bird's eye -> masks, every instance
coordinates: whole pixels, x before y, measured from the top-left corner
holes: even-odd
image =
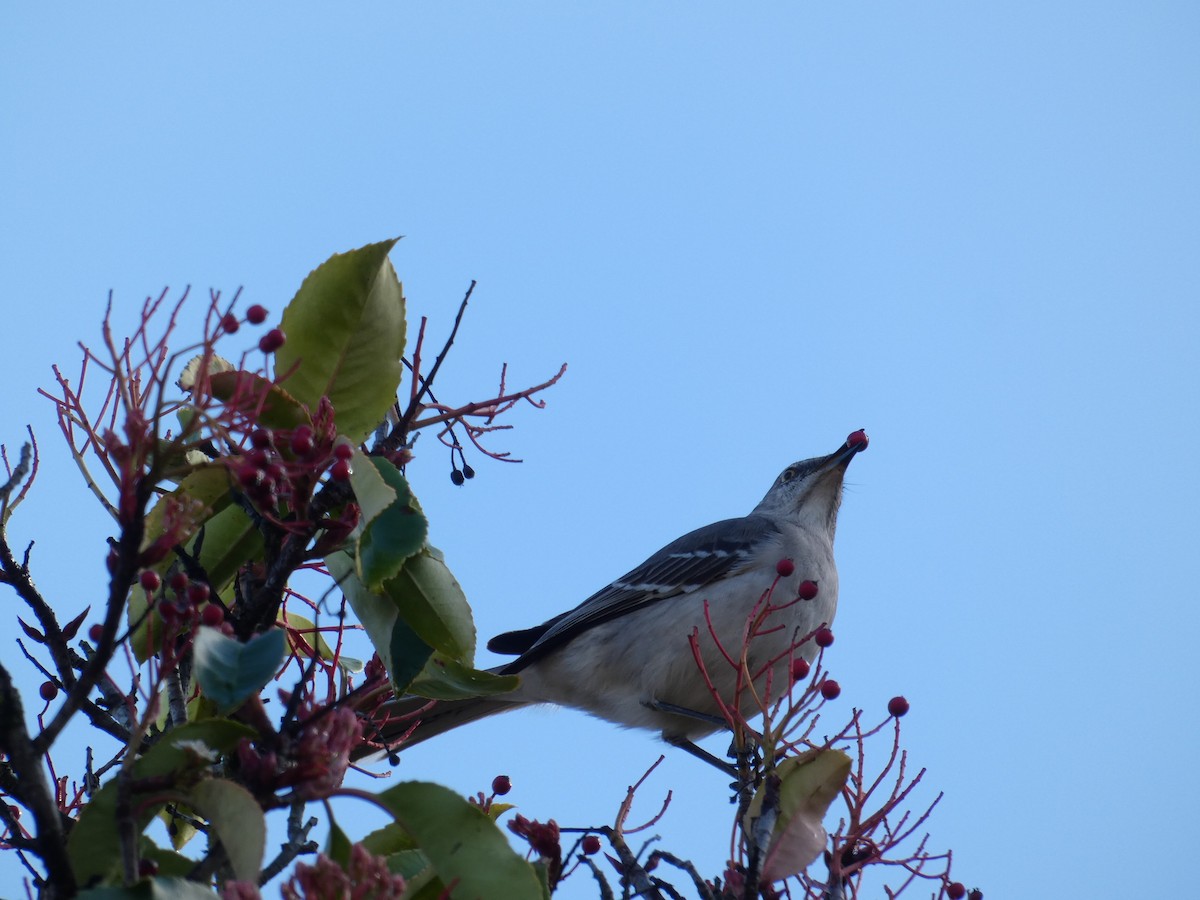
[[[786,483],[794,479],[798,473],[795,468],[789,468],[783,472],[781,476],[781,482]]]

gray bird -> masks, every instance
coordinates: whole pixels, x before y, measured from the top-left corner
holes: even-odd
[[[572,707],[625,727],[658,730],[665,741],[725,767],[693,742],[724,727],[724,718],[697,666],[688,638],[696,632],[708,675],[725,702],[732,704],[736,673],[712,640],[715,633],[728,654],[738,657],[748,616],[777,581],[771,601],[782,608],[772,613],[768,631],[749,643],[749,672],[772,668],[771,684],[776,695],[788,685],[790,659],[800,656],[812,660],[817,649],[811,640],[789,652],[802,639],[834,620],[839,583],[832,549],[845,472],[852,458],[867,447],[868,437],[860,429],[831,455],[796,462],[784,469],[749,516],[717,522],[683,535],[573,609],[532,628],[500,634],[488,643],[489,650],[517,658],[491,672],[520,675],[520,685],[508,694],[458,701],[441,701],[425,712],[404,746],[421,742],[456,727],[499,712],[540,702]],[[412,725],[399,718],[430,702],[421,698],[403,697],[391,702],[389,712],[395,719],[374,739],[386,747]],[[816,597],[791,603],[803,580],[816,583]],[[752,717],[758,709],[753,696],[742,697],[742,714]],[[781,579],[776,567],[785,558],[794,564],[793,574]],[[767,676],[755,681],[761,691]]]

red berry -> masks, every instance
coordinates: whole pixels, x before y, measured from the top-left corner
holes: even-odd
[[[795,566],[792,560],[784,558],[778,561],[776,567],[777,574],[784,578],[789,577],[795,572]]]
[[[237,467],[237,478],[243,487],[249,488],[257,484],[260,479],[262,474],[260,468],[249,462],[244,462]]]
[[[582,842],[582,849],[585,854],[589,855],[593,855],[599,852],[601,848],[601,842],[599,836],[592,834],[584,835]]]
[[[337,459],[330,468],[330,476],[332,480],[342,482],[348,480],[351,474],[352,470],[350,463],[346,460],[342,459]]]
[[[253,431],[250,437],[252,447],[262,449],[268,449],[272,443],[272,436],[270,431],[261,428]]]
[[[866,449],[869,443],[869,439],[864,429],[860,429],[851,433],[847,438],[847,444],[849,447],[856,448],[861,451]]]
[[[91,625],[88,632],[89,638],[93,644],[99,644],[100,641],[103,635],[103,626],[98,623]]]
[[[290,447],[293,453],[297,456],[306,456],[312,453],[314,448],[313,431],[309,426],[302,425],[295,429],[292,434],[290,440]]]
[[[199,582],[195,582],[188,585],[186,592],[187,600],[194,605],[199,605],[208,600],[210,592],[208,585]]]
[[[182,592],[187,589],[190,580],[185,572],[181,571],[176,571],[171,577],[169,583],[171,589],[177,592]]]
[[[285,344],[286,338],[282,330],[276,328],[269,331],[259,339],[259,349],[264,353],[273,353]]]
[[[492,786],[492,792],[498,796],[503,796],[507,794],[511,791],[512,786],[510,777],[506,775],[498,775],[493,779]]]
[[[334,448],[333,453],[335,458],[339,460],[348,460],[352,458],[354,454],[354,449],[353,445],[344,441],[337,444]]]
[[[169,624],[177,621],[181,619],[185,616],[187,611],[186,607],[174,600],[165,600],[159,602],[157,606],[158,611],[164,622]]]
[[[208,603],[201,611],[200,618],[201,624],[211,627],[215,627],[221,624],[224,620],[224,612],[218,604],[214,603]]]
[[[947,897],[951,900],[960,900],[965,896],[966,892],[965,886],[959,882],[952,882],[947,884],[945,890]]]
[[[810,671],[810,665],[808,661],[803,658],[794,658],[791,664],[791,676],[794,683],[807,677]]]
[[[246,312],[246,318],[248,322],[254,325],[262,324],[266,320],[268,313],[266,308],[257,304],[249,306]]]
[[[156,861],[145,858],[139,859],[139,876],[144,877],[153,877],[159,872],[159,866]]]
[[[909,703],[904,696],[895,696],[888,702],[887,709],[890,715],[898,718],[904,716],[910,709]]]
[[[139,576],[139,583],[147,592],[156,592],[159,588],[161,584],[161,579],[158,573],[152,570],[143,570]]]
[[[224,636],[231,637],[235,637],[235,630],[231,622],[226,620],[220,624],[219,629]]]
[[[464,483],[465,477],[461,471],[456,468],[452,470],[450,477],[451,481],[457,486],[461,486]]]
[[[54,700],[58,693],[58,687],[51,681],[46,681],[39,687],[39,693],[43,700],[48,702]]]
[[[968,894],[968,900],[983,900],[983,892],[978,889],[972,889]]]
[[[231,312],[223,317],[220,324],[222,329],[228,334],[232,334],[237,332],[240,326],[239,320]]]
[[[820,692],[823,698],[827,700],[832,700],[839,696],[841,691],[839,683],[832,679],[826,679],[821,683]]]
[[[818,593],[818,587],[817,583],[809,580],[806,580],[801,582],[798,588],[798,595],[800,599],[806,601],[814,599]]]
[[[814,641],[819,647],[826,648],[832,645],[834,641],[834,636],[832,631],[826,627],[821,627],[814,633]]]
[[[475,476],[475,470],[469,465],[464,463],[462,471],[466,479],[473,479]]]

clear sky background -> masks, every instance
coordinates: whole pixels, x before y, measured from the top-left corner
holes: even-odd
[[[833,450],[853,428],[866,427],[872,446],[852,464],[837,542],[843,592],[830,664],[844,689],[831,714],[908,695],[905,745],[944,799],[929,824],[932,847],[954,849],[956,875],[991,897],[1131,897],[1151,882],[1178,883],[1197,808],[1197,420],[1200,259],[1200,12],[1193,3],[913,2],[900,4],[727,3],[271,4],[8,6],[0,14],[0,268],[4,282],[0,440],[19,445],[28,421],[42,438],[44,466],[38,489],[12,527],[14,539],[36,538],[35,573],[66,616],[100,603],[106,523],[60,448],[49,404],[34,395],[55,362],[75,368],[77,339],[95,342],[108,290],[127,325],[146,294],[217,287],[279,311],[310,268],[333,252],[403,233],[393,257],[414,310],[442,338],[470,278],[480,283],[439,394],[464,401],[488,394],[505,360],[513,383],[534,383],[570,363],[546,410],[519,409],[494,445],[526,460],[520,467],[471,458],[479,477],[455,490],[446,457],[429,443],[410,474],[445,555],[473,602],[482,638],[565,610],[687,529],[749,511],[786,463]],[[624,732],[575,712],[532,710],[481,723],[407,753],[398,774],[476,792],[507,772],[523,814],[577,826],[610,822],[626,788],[665,749],[648,733]],[[664,846],[715,875],[725,857],[731,812],[721,776],[670,750],[641,795],[648,815],[669,788],[676,798],[658,828]],[[0,857],[0,896],[16,895],[19,869]],[[563,896],[596,896],[582,873]]]

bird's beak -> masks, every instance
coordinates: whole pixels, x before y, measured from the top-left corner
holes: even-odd
[[[869,443],[869,438],[864,429],[860,429],[850,434],[843,445],[829,457],[834,467],[845,468],[856,454],[865,450]]]

